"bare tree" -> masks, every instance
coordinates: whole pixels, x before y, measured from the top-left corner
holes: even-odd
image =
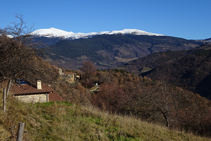
[[[89,75],[95,71],[96,71],[96,68],[91,61],[86,61],[86,63],[85,61],[80,69],[82,71],[88,75]]]
[[[90,87],[92,86],[93,79],[92,76],[94,76],[94,72],[96,71],[96,68],[91,61],[86,61],[86,63],[85,61],[80,69],[83,73],[82,75],[83,79],[81,82],[83,83],[81,84],[83,84],[87,87],[85,88]]]
[[[0,60],[0,81],[2,81],[6,79],[10,81],[9,82],[7,86],[7,96],[12,85],[12,81],[16,79],[17,78],[35,78],[37,73],[41,72],[39,70],[39,64],[40,60],[37,56],[36,54],[38,43],[34,43],[32,40],[31,36],[29,33],[30,29],[27,29],[26,22],[24,22],[23,17],[22,15],[16,15],[19,21],[18,23],[12,23],[12,25],[4,29],[1,29],[0,44],[0,55],[1,53]]]
[[[152,94],[152,99],[151,101],[156,111],[160,113],[163,117],[165,120],[166,127],[170,127],[170,120],[169,122],[171,115],[171,114],[173,110],[172,104],[171,93],[167,88],[166,84],[162,83],[161,83],[158,90]]]

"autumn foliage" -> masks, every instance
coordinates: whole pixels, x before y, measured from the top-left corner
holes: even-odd
[[[97,71],[93,72],[88,78],[89,82],[96,82],[100,84],[100,90],[91,94],[91,103],[96,106],[103,110],[113,113],[132,115],[147,121],[155,123],[160,123],[166,126],[170,129],[177,129],[188,132],[192,132],[199,135],[206,136],[211,136],[211,123],[210,121],[211,117],[210,110],[211,102],[195,93],[190,92],[181,88],[170,85],[162,82],[151,80],[150,78],[138,76],[124,71],[112,70],[106,70],[102,71]]]
[[[123,105],[127,102],[128,95],[123,91],[121,87],[117,86],[115,85],[117,84],[102,84],[100,87],[99,93],[94,95],[93,94],[92,101],[93,105],[97,106],[103,110],[111,111],[112,112],[116,112],[116,110],[118,111],[122,106]]]
[[[82,72],[82,76],[83,80],[82,78],[81,82],[84,86],[89,88],[92,87],[92,83],[94,82],[94,78],[93,78],[95,75],[96,68],[91,61],[86,61],[86,63],[85,61],[80,69],[83,73]]]

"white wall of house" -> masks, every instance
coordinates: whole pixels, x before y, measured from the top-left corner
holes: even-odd
[[[26,95],[16,96],[14,97],[23,102],[30,103],[35,103],[40,102],[40,103],[44,102],[48,102],[49,100],[49,94],[38,94],[34,95]]]

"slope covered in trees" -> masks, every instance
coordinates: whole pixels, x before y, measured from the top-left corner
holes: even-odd
[[[68,68],[67,64],[71,66],[68,67],[73,68],[79,66],[85,61],[90,60],[95,63],[98,68],[112,68],[122,63],[130,61],[147,55],[156,52],[161,52],[169,50],[177,50],[192,49],[204,43],[198,41],[198,42],[191,40],[187,40],[179,38],[174,37],[162,36],[154,36],[132,35],[125,35],[120,34],[116,35],[105,35],[95,36],[91,38],[86,39],[70,40],[62,40],[55,44],[48,47],[44,49],[46,54],[44,57],[46,59],[52,59],[52,61],[59,62]]]
[[[179,51],[172,51],[160,52],[154,53],[138,59],[136,60],[131,61],[123,65],[118,67],[118,69],[122,69],[130,72],[139,75],[146,72],[154,69],[160,66],[169,61],[173,60],[191,53],[194,50],[183,50]]]
[[[80,82],[85,88],[90,88],[96,83],[100,84],[99,91],[92,92],[89,96],[92,105],[99,107],[102,111],[108,111],[111,113],[116,113],[125,115],[132,115],[137,117],[143,120],[150,122],[162,124],[172,129],[178,129],[202,135],[209,136],[210,124],[209,119],[211,118],[210,111],[210,101],[198,95],[178,87],[172,86],[158,81],[154,81],[149,78],[139,76],[129,73],[125,71],[115,70],[111,70],[107,71],[98,71],[94,72],[85,79],[81,79]],[[82,74],[82,78],[86,73]]]
[[[199,50],[195,52],[177,59],[166,63],[155,69],[145,74],[142,74],[153,79],[162,81],[175,85],[180,86],[187,89],[200,94],[202,96],[206,97],[210,99],[211,97],[210,92],[211,94],[210,83],[211,85],[210,80],[211,66],[210,68],[211,62],[211,51],[210,49],[211,45],[207,44],[197,49]]]

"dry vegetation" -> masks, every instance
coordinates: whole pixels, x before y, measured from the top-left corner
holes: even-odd
[[[132,115],[152,123],[158,123],[166,126],[171,129],[177,129],[188,132],[190,131],[197,135],[206,136],[211,136],[210,132],[211,130],[211,121],[210,123],[211,116],[210,112],[211,103],[210,101],[198,95],[178,87],[169,85],[161,82],[152,80],[146,77],[137,76],[124,71],[118,70],[110,70],[108,71],[94,71],[88,76],[85,71],[82,78],[87,78],[80,80],[81,84],[88,88],[92,86],[93,83],[99,83],[100,85],[99,91],[95,92],[91,94],[91,103],[98,107],[102,110],[106,110],[112,113],[116,113],[125,115]]]
[[[65,102],[52,102],[46,103],[28,104],[20,102],[12,98],[8,98],[8,110],[5,114],[3,111],[0,111],[0,133],[1,137],[0,140],[16,140],[17,126],[20,121],[25,123],[25,130],[28,133],[24,133],[24,140],[33,140],[37,141],[44,140],[67,141],[74,140],[151,140],[173,140],[177,141],[182,140],[189,140],[193,141],[206,140],[210,140],[209,138],[197,137],[193,135],[182,132],[171,130],[169,130],[165,127],[157,125],[144,122],[136,118],[127,116],[120,116],[113,114],[111,115],[107,112],[103,112],[95,108],[91,107],[87,107],[79,106]]]

